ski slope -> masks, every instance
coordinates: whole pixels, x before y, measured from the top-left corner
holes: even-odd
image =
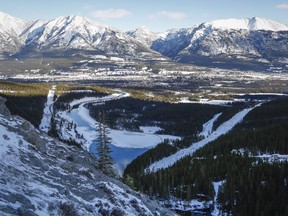
[[[51,89],[49,91],[47,97],[47,101],[44,108],[43,115],[39,128],[41,130],[47,133],[51,127],[52,110],[51,107],[54,102],[54,97],[56,89],[56,85],[53,85]]]
[[[245,109],[239,112],[232,117],[232,118],[225,122],[221,125],[213,132],[205,138],[202,140],[193,144],[189,147],[185,149],[183,149],[168,157],[162,159],[150,165],[146,170],[146,171],[155,172],[161,169],[163,169],[171,166],[184,157],[194,154],[195,152],[206,145],[215,140],[222,135],[223,135],[229,132],[236,124],[240,123],[243,119],[250,111],[256,107],[262,105],[260,104],[259,104],[255,106],[254,107]],[[213,119],[216,118],[214,115]]]
[[[214,117],[203,125],[203,129],[201,133],[198,135],[205,137],[203,138],[207,138],[212,132],[214,123],[219,117],[222,113],[217,113],[219,114],[214,115]]]

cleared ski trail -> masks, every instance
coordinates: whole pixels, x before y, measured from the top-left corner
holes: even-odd
[[[44,108],[43,115],[39,128],[41,130],[47,133],[51,127],[51,123],[52,113],[53,115],[51,107],[53,105],[54,101],[54,97],[56,89],[56,85],[53,85],[51,89],[49,91],[47,97],[47,101]]]
[[[146,170],[146,171],[155,172],[161,169],[167,168],[167,167],[171,166],[179,160],[186,156],[194,154],[195,152],[209,143],[215,140],[222,135],[223,135],[229,132],[236,124],[240,123],[247,114],[256,107],[262,105],[260,104],[259,104],[255,106],[254,107],[245,109],[239,112],[232,117],[232,118],[225,122],[221,125],[213,132],[205,138],[202,140],[193,144],[189,147],[181,150],[172,155],[169,156],[151,164]],[[217,117],[215,115],[213,119]]]

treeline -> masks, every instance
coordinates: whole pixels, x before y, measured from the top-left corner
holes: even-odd
[[[0,93],[1,95],[5,97],[6,95],[9,96],[24,96],[22,97],[35,96],[45,95],[47,96],[48,91],[51,87],[51,84],[43,83],[20,83],[12,82],[0,81],[0,90],[4,90],[4,91]]]
[[[55,96],[56,97],[58,97],[56,102],[54,104],[54,109],[59,111],[60,110],[65,110],[70,109],[69,104],[71,102],[74,100],[80,99],[86,97],[101,97],[106,96],[111,93],[112,93],[112,91],[106,88],[94,85],[90,85],[86,86],[82,85],[64,84],[58,84],[57,86],[57,90]]]
[[[111,90],[108,89],[100,86],[92,85],[83,85],[65,84],[58,84],[57,86],[57,90],[56,94],[59,95],[61,95],[62,92],[78,90],[92,90],[96,92],[105,94],[112,93]]]
[[[0,84],[0,90],[4,90],[4,92],[0,93],[0,96],[6,98],[6,105],[10,111],[14,115],[18,115],[31,122],[34,126],[38,127],[40,125],[43,114],[43,110],[47,99],[47,95],[49,90],[52,86],[50,84],[42,83],[23,83],[5,82],[1,81]]]
[[[75,100],[80,99],[86,97],[102,97],[107,95],[107,94],[100,92],[92,91],[94,92],[73,92],[63,93],[60,95],[59,96],[57,100],[54,104],[54,110],[66,110],[71,108],[73,107],[69,107],[69,103]]]
[[[168,156],[172,154],[177,152],[178,148],[173,144],[169,144],[169,141],[165,140],[165,141],[159,144],[153,148],[146,152],[142,154],[134,160],[129,164],[126,167],[124,175],[126,174],[129,175],[130,173],[143,172],[146,167],[147,167],[154,162],[160,159]]]

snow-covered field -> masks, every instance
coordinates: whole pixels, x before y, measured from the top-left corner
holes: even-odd
[[[215,140],[222,135],[226,134],[227,133],[237,124],[242,121],[245,116],[253,109],[257,106],[254,107],[245,109],[241,111],[235,115],[230,119],[222,124],[217,129],[204,139],[191,145],[191,146],[185,149],[183,149],[168,157],[162,159],[150,165],[146,170],[146,171],[151,172],[155,172],[160,169],[166,168],[173,165],[175,163],[182,158],[186,156],[191,155],[197,151],[199,149],[203,147],[209,143]],[[259,106],[260,104],[256,105]]]
[[[98,122],[90,116],[89,111],[85,106],[86,103],[100,104],[110,100],[116,100],[130,95],[124,92],[119,93],[99,98],[95,97],[86,97],[81,99],[75,100],[70,103],[70,107],[75,107],[69,110],[56,113],[56,119],[62,121],[58,129],[61,133],[60,135],[63,140],[74,140],[79,143],[82,143],[85,149],[95,154],[96,154],[95,149],[97,134]],[[111,152],[115,163],[115,166],[119,173],[121,175],[125,167],[135,158],[139,155],[167,139],[172,140],[180,139],[180,137],[167,135],[154,134],[162,128],[152,126],[148,127],[144,126],[139,128],[143,132],[136,132],[121,130],[109,129],[109,137],[112,139],[111,146],[116,152]]]
[[[109,136],[112,140],[112,144],[118,147],[127,148],[150,148],[160,143],[166,139],[174,140],[176,139],[180,139],[180,137],[168,135],[159,135],[152,133],[160,129],[153,127],[140,127],[144,132],[134,132],[122,130],[109,129],[110,133]],[[89,148],[93,141],[96,137],[96,129],[98,125],[98,122],[92,118],[89,114],[89,110],[84,106],[85,102],[78,107],[78,108],[71,111],[71,113],[66,113],[64,118],[70,119],[75,122],[77,126],[76,129],[79,133],[83,135],[86,140],[85,146]],[[86,126],[80,126],[79,119],[86,122]],[[97,102],[94,99],[93,102]]]

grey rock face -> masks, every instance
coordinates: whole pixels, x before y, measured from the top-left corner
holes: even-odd
[[[4,116],[5,116],[9,117],[11,114],[7,107],[5,105],[6,99],[0,96],[0,113]]]
[[[13,116],[7,117],[3,116],[3,111],[7,111],[4,105],[4,100],[0,100],[0,105],[1,109],[0,116],[0,154],[1,158],[0,165],[0,215],[23,215],[27,216],[46,215],[104,215],[125,215],[129,214],[138,215],[173,215],[175,214],[163,208],[156,202],[149,200],[146,196],[138,194],[130,189],[122,183],[99,172],[95,167],[96,162],[89,152],[73,146],[68,146],[60,142],[49,137],[45,134],[38,131],[29,123],[18,117]]]

